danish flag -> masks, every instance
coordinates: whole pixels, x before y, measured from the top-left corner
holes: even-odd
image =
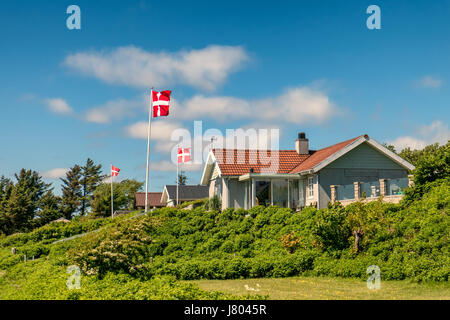
[[[111,176],[118,176],[119,172],[120,172],[120,169],[111,165]]]
[[[182,163],[187,162],[191,160],[190,153],[190,148],[178,148],[178,153],[177,155],[178,163]]]
[[[153,117],[166,116],[170,115],[169,114],[169,106],[171,90],[166,90],[165,91],[157,92],[158,91],[153,91],[152,102],[153,100]]]

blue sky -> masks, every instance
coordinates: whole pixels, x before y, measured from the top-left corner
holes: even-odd
[[[263,2],[242,1],[28,1],[3,1],[0,10],[0,108],[0,174],[10,177],[23,167],[39,171],[59,189],[58,177],[68,168],[90,157],[107,168],[111,162],[121,169],[121,177],[144,181],[146,148],[145,127],[149,87],[172,90],[174,102],[170,117],[154,120],[151,162],[151,192],[175,181],[175,166],[170,165],[170,133],[176,128],[193,129],[193,120],[201,120],[203,129],[216,128],[224,132],[228,128],[280,128],[280,149],[292,149],[298,131],[306,131],[313,150],[366,133],[378,141],[419,148],[426,144],[449,140],[449,111],[450,1],[293,1]],[[66,9],[71,3],[81,7],[81,30],[68,30]],[[381,30],[368,30],[366,8],[373,3],[381,8]],[[201,166],[185,167],[189,183],[200,183]]]

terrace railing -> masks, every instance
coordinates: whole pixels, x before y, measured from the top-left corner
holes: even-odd
[[[392,179],[386,180],[387,184],[387,185],[386,195],[401,195],[403,194],[403,190],[408,187],[409,183],[409,179],[407,178],[400,178],[398,179]]]
[[[349,200],[354,199],[354,194],[355,196],[354,189],[354,184],[352,183],[353,184],[343,185],[337,185],[336,188],[336,200],[338,201],[345,200]]]
[[[379,197],[380,195],[380,181],[378,180],[379,181],[375,181],[360,183],[360,189],[361,197],[365,198],[374,197]]]
[[[335,201],[341,201],[348,202],[357,201],[362,198],[377,198],[381,196],[399,196],[403,195],[404,191],[411,183],[409,178],[400,178],[396,179],[381,179],[376,181],[364,182],[359,183],[355,182],[351,184],[341,185],[331,185],[331,200],[334,204]]]

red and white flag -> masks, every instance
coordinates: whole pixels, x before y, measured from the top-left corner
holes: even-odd
[[[111,165],[111,176],[118,176],[119,172],[120,172],[120,169]]]
[[[190,148],[178,148],[178,153],[177,155],[178,163],[182,163],[187,162],[191,160],[190,152]]]
[[[153,117],[166,116],[170,115],[169,114],[169,107],[171,90],[166,90],[165,91],[157,92],[158,91],[153,91],[152,102],[153,100]]]

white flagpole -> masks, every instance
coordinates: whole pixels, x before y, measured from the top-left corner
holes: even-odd
[[[178,194],[179,178],[179,169],[178,154],[178,148],[177,150],[177,181],[176,179],[177,183],[176,196],[176,203],[178,206]]]
[[[111,218],[113,218],[113,178],[112,163],[111,166]]]
[[[151,121],[153,105],[153,87],[151,88],[150,97],[149,117],[148,126],[148,134],[147,155],[146,173],[145,194],[145,212],[149,211],[148,210],[148,189],[149,169],[149,152],[150,148],[151,130]]]

